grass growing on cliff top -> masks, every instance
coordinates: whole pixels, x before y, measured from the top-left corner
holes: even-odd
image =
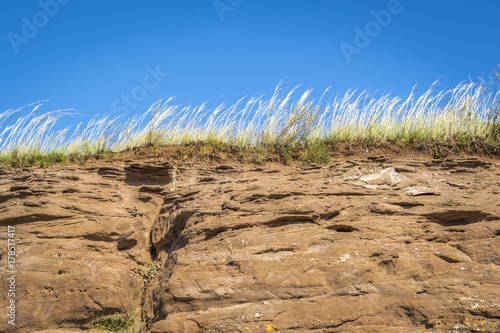
[[[436,92],[433,85],[423,94],[418,96],[412,91],[406,99],[385,94],[378,98],[365,91],[351,90],[325,102],[325,93],[318,102],[309,98],[312,90],[307,90],[297,99],[293,98],[297,88],[284,92],[279,86],[268,100],[261,96],[242,99],[230,107],[223,104],[209,111],[204,104],[197,107],[174,105],[171,98],[164,102],[157,101],[143,114],[124,121],[107,116],[92,119],[88,124],[56,131],[52,130],[61,117],[71,114],[71,110],[61,110],[39,114],[37,112],[42,103],[31,104],[16,110],[8,110],[0,115],[0,162],[18,166],[38,164],[44,166],[63,161],[84,161],[88,158],[102,156],[108,152],[118,152],[142,146],[162,146],[201,143],[219,147],[225,145],[238,146],[241,152],[249,148],[273,148],[288,156],[290,149],[305,148],[305,162],[325,162],[325,147],[341,143],[357,143],[398,142],[428,146],[449,142],[456,143],[462,147],[473,147],[479,143],[488,145],[496,149],[500,147],[500,93],[497,88],[490,92],[483,84],[469,83],[460,85],[450,90]],[[7,122],[17,116],[16,121]]]

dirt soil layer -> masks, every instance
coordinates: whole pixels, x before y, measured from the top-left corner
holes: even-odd
[[[50,168],[11,169],[0,166],[0,271],[2,280],[0,332],[76,332],[101,331],[119,323],[121,331],[175,332],[500,332],[500,160],[481,156],[455,156],[437,160],[425,155],[365,149],[335,157],[327,166],[269,163],[261,165],[241,161],[231,157],[198,160],[182,157],[185,152],[172,150],[155,156],[143,150],[121,154],[108,161],[99,160],[85,165],[54,166]],[[9,307],[14,299],[15,310]]]

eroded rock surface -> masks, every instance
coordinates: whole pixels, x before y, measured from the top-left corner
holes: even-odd
[[[88,330],[97,314],[126,313],[131,303],[142,310],[142,321],[155,320],[145,328],[151,332],[258,332],[271,331],[316,332],[439,332],[500,331],[500,162],[481,158],[459,158],[447,159],[357,156],[336,161],[329,166],[294,166],[241,164],[236,162],[185,164],[179,169],[163,157],[141,161],[103,162],[99,165],[16,171],[2,170],[0,177],[0,225],[16,227],[18,259],[17,300],[19,304],[16,330],[30,332],[47,330],[64,332]],[[148,262],[159,266],[157,274],[144,278]],[[1,271],[5,277],[6,251],[2,245]],[[0,325],[0,330],[12,329],[5,320]],[[5,305],[8,297],[4,291],[0,297]]]
[[[138,268],[151,261],[150,249],[150,231],[157,214],[163,192],[171,190],[173,177],[165,177],[165,172],[174,175],[174,170],[163,165],[160,174],[164,180],[163,186],[157,188],[141,184],[141,179],[134,177],[134,185],[128,185],[123,166],[111,167],[78,167],[73,166],[47,169],[13,170],[1,169],[0,174],[0,225],[2,229],[1,265],[2,277],[7,275],[7,247],[6,232],[8,226],[15,227],[16,255],[16,330],[27,332],[48,329],[70,330],[76,328],[90,327],[92,319],[98,314],[106,314],[129,311],[129,307],[140,307],[144,278]],[[143,183],[149,184],[152,169],[146,164],[146,177]],[[14,328],[3,319],[0,323],[0,331]],[[6,289],[1,293],[2,305],[10,301]],[[2,306],[2,318],[6,318],[6,307]]]

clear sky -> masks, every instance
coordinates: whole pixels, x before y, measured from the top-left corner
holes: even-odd
[[[259,94],[271,95],[282,79],[286,88],[302,84],[304,89],[311,88],[320,96],[329,85],[331,94],[342,93],[351,88],[372,89],[381,92],[390,91],[397,95],[407,95],[415,84],[423,91],[439,78],[441,88],[451,88],[463,81],[478,81],[481,76],[488,77],[500,60],[500,30],[499,26],[500,0],[363,0],[136,0],[0,0],[0,112],[45,99],[49,100],[41,110],[48,111],[63,108],[73,108],[85,116],[71,121],[85,122],[96,114],[124,114],[128,117],[145,112],[154,101],[175,96],[174,103],[199,105],[207,100],[209,108],[222,101],[232,103],[245,96]]]

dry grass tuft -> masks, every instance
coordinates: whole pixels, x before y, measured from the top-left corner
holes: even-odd
[[[72,114],[72,110],[59,110],[37,115],[37,111],[43,102],[28,105],[19,109],[6,111],[0,115],[0,162],[7,162],[14,166],[20,166],[37,164],[44,166],[76,159],[82,162],[91,157],[102,157],[108,152],[118,152],[142,146],[153,146],[184,145],[202,143],[219,149],[225,145],[237,146],[243,154],[249,148],[275,149],[290,158],[290,149],[302,148],[306,150],[303,160],[325,163],[328,159],[328,148],[339,143],[372,143],[389,141],[431,147],[436,145],[453,143],[462,148],[489,145],[498,150],[500,141],[499,90],[489,91],[482,84],[470,83],[460,85],[451,90],[434,92],[435,84],[419,97],[412,91],[406,99],[385,94],[378,98],[365,91],[360,92],[353,90],[337,96],[327,103],[310,99],[311,90],[305,91],[295,103],[292,99],[297,87],[284,94],[279,85],[270,99],[266,100],[261,96],[243,99],[228,107],[222,104],[212,110],[206,110],[206,104],[197,107],[173,105],[172,98],[154,103],[145,113],[122,122],[119,117],[93,118],[84,128],[81,124],[72,131],[69,127],[59,131],[52,130],[60,117]],[[14,123],[8,121],[18,115]]]

